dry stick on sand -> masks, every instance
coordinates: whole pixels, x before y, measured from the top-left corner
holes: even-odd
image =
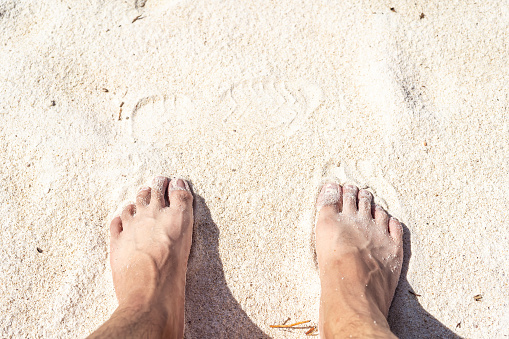
[[[304,334],[309,335],[311,335],[316,329],[316,327],[312,327]]]
[[[140,19],[143,19],[142,15],[139,15],[133,19],[132,22],[133,23]]]
[[[307,329],[309,330],[305,332],[305,335],[309,336],[313,336],[317,335],[316,332],[317,328],[318,327],[314,326],[294,327],[296,326],[308,323],[311,320],[305,320],[307,321],[303,321],[287,325],[283,324],[284,325],[268,325],[272,328],[292,329]],[[284,322],[287,323],[288,319]]]
[[[288,325],[268,325],[272,328],[291,328],[291,327],[299,325],[310,322],[310,320],[306,320],[308,321],[303,321]]]

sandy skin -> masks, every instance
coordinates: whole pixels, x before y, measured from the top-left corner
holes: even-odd
[[[360,337],[394,337],[390,330],[386,319],[398,282],[403,261],[402,225],[395,218],[391,218],[383,208],[373,204],[373,198],[370,192],[350,185],[343,187],[334,183],[330,183],[323,186],[317,201],[319,212],[316,227],[316,248],[321,284],[320,323],[321,338]]]
[[[193,197],[186,182],[180,179],[169,180],[164,177],[155,177],[151,186],[143,188],[137,193],[136,204],[127,205],[121,215],[111,222],[110,260],[115,290],[119,305],[109,320],[94,333],[90,337],[120,337],[129,338],[149,337],[182,338],[184,330],[184,312],[185,284],[187,265],[192,239],[193,215]]]
[[[193,213],[193,197],[186,182],[180,179],[169,179],[156,176],[151,187],[141,188],[137,195],[136,204],[129,205],[111,222],[111,263],[115,290],[119,305],[109,320],[89,337],[121,337],[182,338],[184,331],[185,282],[188,258],[192,241]],[[324,338],[359,337],[393,337],[386,320],[387,315],[400,275],[402,259],[402,225],[395,219],[390,217],[380,206],[373,206],[371,193],[353,186],[342,187],[332,182],[323,186],[317,201],[319,212],[316,227],[316,245],[322,290],[320,312],[320,334]]]

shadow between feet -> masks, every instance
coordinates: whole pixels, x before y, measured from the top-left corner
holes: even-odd
[[[189,260],[186,284],[186,302],[185,313],[186,317],[185,338],[271,338],[252,322],[233,296],[228,287],[224,276],[223,267],[218,248],[219,242],[219,229],[213,221],[204,200],[201,196],[194,194],[195,200],[195,218],[193,234],[193,243]],[[404,232],[404,260],[400,279],[389,314],[388,320],[393,333],[400,338],[435,338],[460,339],[460,337],[425,310],[420,304],[417,296],[407,279],[408,266],[411,256],[411,235],[407,226],[403,224]]]
[[[403,224],[404,234],[404,256],[402,270],[398,286],[389,313],[388,320],[390,327],[394,334],[400,338],[439,338],[456,339],[461,338],[426,311],[419,303],[417,293],[413,289],[407,279],[407,275],[408,267],[411,255],[411,235],[407,226]]]
[[[193,243],[189,260],[186,282],[185,333],[185,338],[271,338],[252,322],[233,296],[228,287],[224,275],[222,262],[218,250],[220,231],[212,219],[209,210],[201,196],[194,194],[195,200],[194,206],[195,218],[193,234]]]

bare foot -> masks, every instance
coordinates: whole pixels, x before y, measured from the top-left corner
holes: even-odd
[[[137,193],[136,204],[127,205],[120,217],[116,217],[111,223],[110,229],[111,233],[110,253],[113,280],[119,305],[112,318],[94,334],[98,335],[132,337],[154,337],[162,336],[170,338],[183,337],[184,321],[185,282],[188,257],[192,241],[193,213],[193,197],[186,182],[174,179],[169,183],[166,177],[155,177],[151,188],[143,188]],[[132,332],[126,333],[127,328]]]
[[[319,211],[316,227],[316,248],[321,282],[320,331],[323,337],[393,337],[388,325],[386,319],[399,279],[403,257],[402,225],[394,218],[390,218],[384,209],[379,206],[373,206],[373,198],[370,192],[353,186],[342,187],[334,183],[328,183],[322,187],[317,203]]]

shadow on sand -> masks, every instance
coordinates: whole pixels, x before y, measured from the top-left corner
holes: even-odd
[[[407,275],[408,267],[411,256],[411,235],[407,226],[403,224],[404,234],[404,257],[401,275],[394,299],[389,313],[388,320],[392,331],[400,338],[447,338],[456,339],[461,338],[431,315],[421,306],[415,293],[420,293],[414,291],[407,279]]]
[[[193,235],[193,243],[189,260],[186,284],[186,306],[185,313],[186,317],[185,338],[271,338],[252,322],[231,293],[227,285],[223,271],[223,267],[218,248],[219,244],[219,229],[213,221],[203,198],[195,193],[195,219]]]
[[[218,248],[219,242],[219,229],[213,221],[203,198],[195,194],[195,220],[192,247],[188,267],[186,290],[186,321],[185,338],[271,338],[251,321],[229,290],[224,276],[223,267]],[[411,252],[411,245],[410,232],[404,224],[404,261],[400,281],[389,314],[389,323],[393,332],[400,338],[450,338],[455,339],[461,338],[427,312],[423,308],[418,301],[418,297],[412,294],[413,290],[406,278]]]

